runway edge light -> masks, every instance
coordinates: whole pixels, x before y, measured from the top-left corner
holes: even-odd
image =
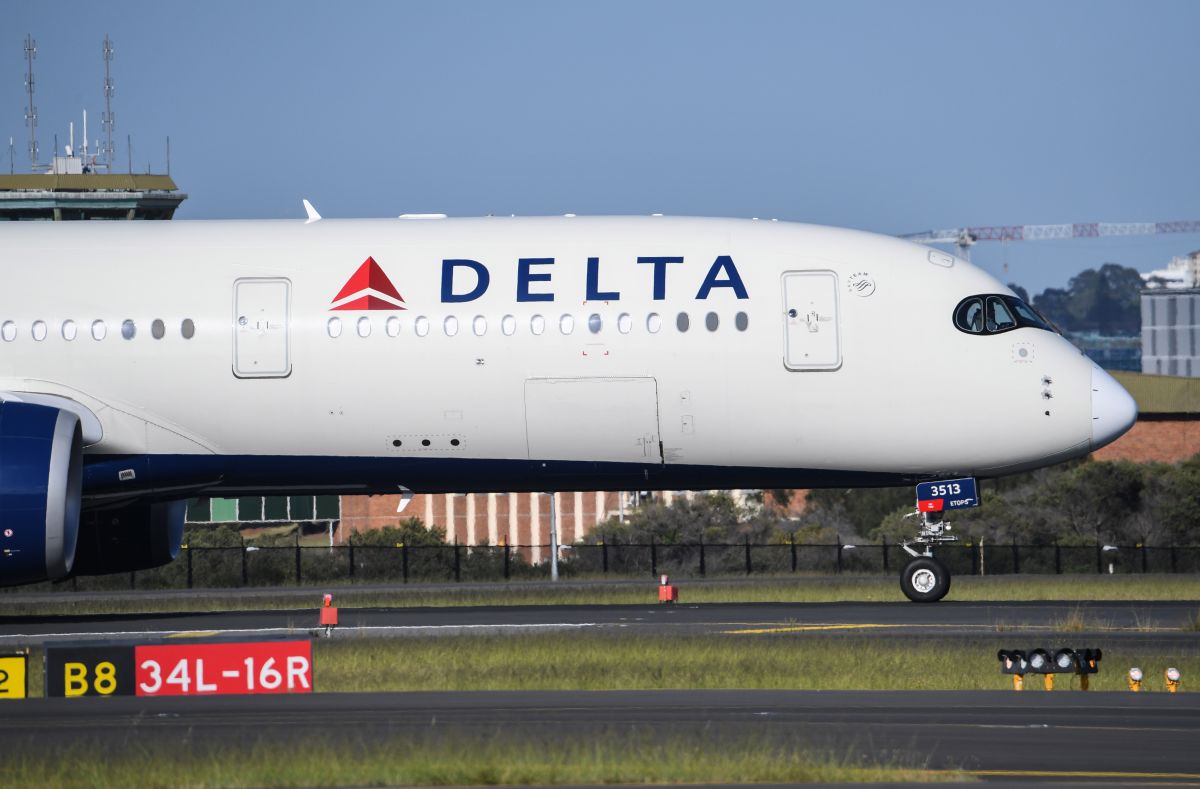
[[[1169,693],[1177,693],[1181,679],[1181,673],[1177,667],[1170,667],[1165,670],[1164,674],[1166,687]]]
[[[669,576],[664,573],[661,577],[661,582],[659,588],[659,603],[672,604],[678,602],[678,590],[676,586],[669,583]]]
[[[1141,689],[1141,684],[1144,676],[1142,670],[1138,667],[1131,667],[1128,672],[1127,679],[1129,690],[1135,692],[1139,692]]]

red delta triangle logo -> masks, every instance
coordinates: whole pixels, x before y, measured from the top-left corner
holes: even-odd
[[[332,302],[331,310],[405,310],[403,298],[373,257],[368,257],[348,280]]]

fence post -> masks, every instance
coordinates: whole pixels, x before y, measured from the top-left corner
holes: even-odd
[[[744,539],[745,553],[745,562],[746,574],[748,575],[752,574],[752,567],[750,543],[748,535],[746,535]]]
[[[461,565],[460,544],[459,544],[456,535],[454,545],[454,579],[456,583],[461,582]]]
[[[885,538],[881,540],[882,554],[882,565],[884,573],[889,571],[889,546]]]
[[[607,574],[609,569],[607,545],[607,541],[603,540],[601,541],[602,557],[602,564],[603,574]]]
[[[836,551],[836,573],[841,574],[843,570],[843,543],[839,534],[835,534],[835,539],[837,540]]]
[[[1145,542],[1140,544],[1141,554],[1142,573],[1145,574],[1148,572],[1148,565],[1147,548]]]
[[[1062,574],[1061,549],[1057,538],[1056,537],[1054,546],[1055,550],[1055,572],[1060,575]]]
[[[407,543],[402,543],[398,546],[401,548],[402,556],[402,575],[403,583],[407,584],[409,581],[409,556]]]
[[[130,589],[132,590],[136,589],[136,571],[130,571]]]
[[[1020,574],[1020,565],[1019,548],[1014,536],[1012,544],[1013,568],[1013,574]]]
[[[795,538],[795,532],[790,533],[790,547],[791,569],[791,573],[796,573],[798,565],[797,558],[797,554]]]
[[[1096,551],[1096,558],[1097,574],[1103,574],[1103,564],[1102,549],[1098,540],[1095,547]]]
[[[248,564],[247,553],[245,543],[245,539],[241,538],[242,545],[241,550],[241,580],[242,586],[248,586]]]
[[[302,581],[301,554],[301,550],[299,542],[299,530],[297,530],[295,549],[295,574],[296,584],[300,585]]]
[[[971,574],[977,577],[980,573],[980,563],[979,550],[973,543],[968,545],[971,558]]]
[[[353,532],[351,532],[348,539],[348,576],[352,579],[355,574],[355,558],[353,538]]]
[[[193,588],[193,571],[192,550],[189,545],[186,549],[187,565],[187,588],[189,589]]]
[[[701,577],[705,577],[706,573],[706,567],[705,546],[701,535],[699,542],[699,573]]]
[[[650,550],[652,570],[652,576],[657,576],[657,554],[655,537],[651,536],[650,543]]]
[[[1177,558],[1176,547],[1173,543],[1169,548],[1170,568],[1171,573],[1177,573]]]
[[[510,546],[505,542],[503,546],[504,568],[504,578],[506,581],[510,579]]]

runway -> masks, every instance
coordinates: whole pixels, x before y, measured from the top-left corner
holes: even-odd
[[[1200,783],[1200,766],[1194,750],[1200,726],[1200,694],[1071,693],[1048,694],[987,691],[897,692],[839,691],[669,690],[587,692],[568,691],[329,694],[273,697],[35,699],[11,707],[0,721],[0,736],[9,748],[26,748],[53,753],[69,742],[93,744],[106,749],[155,743],[195,746],[272,741],[297,743],[307,738],[389,742],[410,736],[459,732],[471,737],[501,732],[522,740],[546,741],[634,732],[640,737],[705,736],[731,744],[765,740],[799,744],[838,755],[887,754],[898,764],[967,769],[985,777],[1169,779]]]
[[[1200,607],[1195,601],[1062,602],[946,602],[930,605],[905,603],[777,603],[626,606],[622,605],[393,608],[342,608],[336,637],[491,634],[580,629],[668,634],[720,633],[762,636],[804,633],[925,636],[1045,633],[1067,630],[1079,635],[1103,633],[1105,637],[1195,642],[1196,633],[1185,629],[1194,620]],[[317,608],[302,609],[174,614],[20,616],[0,617],[0,646],[30,646],[69,640],[182,637],[193,634],[226,635],[248,634],[264,636],[303,632],[317,626]]]

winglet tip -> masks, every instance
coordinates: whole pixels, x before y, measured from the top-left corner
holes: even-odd
[[[310,223],[321,219],[321,216],[307,199],[301,199],[307,216],[306,223]]]

